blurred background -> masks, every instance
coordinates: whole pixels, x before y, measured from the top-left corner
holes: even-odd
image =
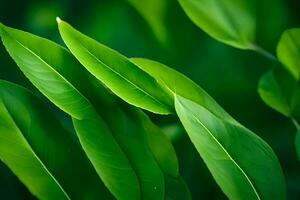
[[[0,20],[3,24],[39,35],[63,44],[57,29],[55,17],[59,16],[73,25],[77,29],[129,57],[140,57],[149,58],[163,63],[181,72],[189,77],[202,87],[237,120],[260,136],[270,144],[279,158],[286,178],[288,190],[288,199],[295,200],[300,199],[300,163],[297,158],[294,146],[295,129],[290,121],[264,104],[257,93],[257,85],[260,78],[272,65],[270,61],[254,52],[235,49],[214,40],[194,25],[187,17],[176,0],[154,0],[150,1],[136,0],[27,0],[20,1],[9,0],[0,0]],[[218,200],[226,199],[218,187],[198,154],[187,137],[182,127],[176,123],[177,119],[171,116],[165,117],[151,116],[155,121],[173,141],[180,161],[181,172],[191,191],[193,199],[205,199]],[[286,29],[294,27],[300,27],[300,2],[296,0],[264,0],[257,3],[257,44],[274,54],[281,33]],[[27,190],[10,171],[7,167],[0,162],[0,199],[34,199]],[[33,87],[25,78],[0,43],[0,78],[21,84],[35,91]],[[66,127],[70,128],[67,117],[57,109],[57,114],[65,123]],[[46,99],[45,101],[55,109]]]

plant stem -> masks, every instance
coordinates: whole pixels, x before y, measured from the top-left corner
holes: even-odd
[[[274,62],[277,62],[278,61],[276,57],[277,56],[275,56],[271,53],[269,52],[257,45],[252,45],[252,49],[263,56],[270,60]]]

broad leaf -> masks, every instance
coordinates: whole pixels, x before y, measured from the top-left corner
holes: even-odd
[[[284,32],[282,35],[277,47],[277,54],[278,58],[283,65],[291,72],[294,77],[298,80],[300,79],[300,28],[296,28],[294,29],[290,29]]]
[[[229,45],[233,46],[237,48],[246,49],[254,49],[253,44],[255,43],[256,21],[255,0],[178,0],[184,10],[189,17],[198,27],[202,29],[211,36],[220,41]]]
[[[91,104],[84,95],[89,95],[93,93],[92,88],[94,88],[91,79],[88,74],[76,61],[70,53],[58,45],[52,42],[25,32],[3,26],[1,26],[1,34],[4,45],[12,57],[29,80],[46,96],[55,104],[74,118],[75,125],[77,128],[77,134],[84,149],[96,170],[105,184],[115,197],[125,199],[138,199],[140,195],[138,180],[134,171],[128,159],[101,118],[96,112]],[[124,187],[125,183],[131,187]],[[126,173],[123,172],[126,168]]]
[[[273,71],[269,71],[264,75],[261,78],[259,82],[258,91],[261,97],[265,103],[274,109],[286,116],[290,116],[291,113],[290,108],[289,102],[282,92],[280,87],[278,83],[273,74]]]
[[[76,30],[68,24],[58,19],[58,24],[61,36],[68,47],[75,56],[86,68],[90,72],[108,87],[118,96],[130,104],[144,108],[155,113],[166,114],[173,112],[172,108],[173,108],[169,93],[162,88],[153,78],[143,71],[138,68],[125,57],[117,52],[107,47],[84,35]]]
[[[83,199],[87,198],[94,199],[101,199],[99,198],[111,199],[111,196],[104,186],[87,158],[78,143],[72,138],[70,133],[66,132],[51,113],[41,102],[41,101],[25,89],[14,84],[4,81],[0,81],[0,140],[0,158],[18,177],[28,188],[32,193],[40,199]]]
[[[276,66],[272,71],[270,71],[263,76],[260,81],[258,91],[261,97],[267,105],[286,116],[291,118],[295,118],[298,121],[300,121],[300,88],[297,81],[287,70],[280,66]]]
[[[271,148],[262,140],[250,131],[237,123],[233,123],[218,117],[204,107],[185,98],[180,96],[176,96],[175,103],[176,111],[194,145],[198,151],[211,172],[213,176],[224,192],[229,198],[234,200],[247,199],[254,199],[263,200],[276,199],[281,200],[286,198],[285,193],[285,189],[284,178],[277,158]]]

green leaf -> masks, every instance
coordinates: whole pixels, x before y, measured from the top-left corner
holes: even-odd
[[[158,81],[158,83],[165,87],[176,95],[175,103],[176,111],[189,135],[198,151],[205,161],[214,177],[226,195],[232,199],[272,199],[274,194],[274,199],[284,199],[285,195],[285,189],[283,175],[278,161],[272,150],[264,141],[242,126],[228,114],[205,92],[198,86],[186,77],[175,71],[159,63],[153,61],[142,59],[131,59],[134,63],[148,73]],[[178,100],[178,96],[182,96],[181,101]],[[276,193],[272,192],[275,186]],[[269,180],[269,185],[264,183]],[[249,155],[254,155],[250,159]],[[218,138],[217,142],[214,138]],[[207,131],[211,129],[211,132]]]
[[[290,29],[284,32],[282,35],[277,47],[277,54],[278,58],[283,65],[288,69],[297,80],[299,80],[300,76],[300,28],[293,28],[295,29]]]
[[[246,199],[260,199],[264,200],[275,199],[281,200],[286,198],[285,191],[285,183],[279,162],[273,151],[265,142],[250,131],[237,123],[233,123],[218,117],[204,107],[181,96],[176,96],[175,103],[176,111],[186,130],[193,143],[217,182],[229,199],[235,200]]]
[[[258,91],[260,95],[264,102],[272,108],[286,116],[291,118],[295,118],[298,121],[300,121],[300,89],[297,81],[286,69],[281,66],[277,66],[271,71],[270,71],[263,76],[260,81]]]
[[[159,114],[168,114],[173,112],[173,102],[171,101],[170,94],[161,87],[153,78],[143,71],[138,68],[125,57],[113,50],[80,33],[68,24],[58,19],[58,24],[61,36],[68,47],[75,56],[81,63],[89,71],[109,88],[117,95],[128,103]]]
[[[140,111],[138,112],[137,113],[137,120],[142,128],[142,131],[146,133],[146,137],[148,142],[149,147],[150,147],[153,154],[164,173],[165,173],[170,176],[174,177],[178,177],[179,175],[179,166],[177,156],[175,150],[172,145],[171,142],[163,132],[154,124],[151,121],[147,115]]]
[[[300,161],[300,133],[299,130],[296,134],[295,141],[295,145],[298,158]]]
[[[4,81],[0,80],[0,139],[0,158],[16,175],[28,188],[34,195],[40,199],[83,199],[87,198],[94,199],[99,199],[103,197],[106,199],[111,199],[111,195],[106,189],[79,145],[72,137],[70,133],[66,132],[56,120],[49,109],[43,105],[41,101],[25,89],[17,85]]]
[[[116,198],[127,199],[133,200],[140,198],[140,192],[137,177],[128,159],[101,118],[96,112],[91,103],[87,98],[97,100],[93,95],[98,86],[95,90],[94,81],[85,70],[68,51],[56,44],[47,40],[22,31],[6,27],[1,25],[1,35],[4,44],[9,53],[29,80],[46,96],[56,105],[72,116],[77,132],[81,144],[91,162],[104,183]],[[124,188],[125,183],[130,186]]]
[[[167,175],[165,176],[166,184],[166,200],[191,200],[192,198],[189,190],[187,186],[182,177],[179,177],[175,178]]]
[[[127,0],[140,14],[147,22],[149,24],[157,38],[164,44],[166,44],[168,39],[167,34],[168,33],[166,27],[164,23],[167,5],[167,1],[165,0],[146,0],[142,1],[138,0]]]
[[[274,109],[286,116],[290,116],[291,113],[289,103],[288,101],[282,92],[280,87],[278,83],[273,74],[273,71],[269,71],[264,75],[261,78],[259,82],[258,91],[261,97],[265,103]]]
[[[226,118],[228,120],[233,120],[233,118],[225,112],[223,108],[218,105],[216,101],[207,94],[204,90],[191,80],[187,77],[180,73],[158,62],[147,59],[139,58],[131,58],[130,60],[134,63],[140,68],[146,72],[158,81],[158,83],[167,88],[171,93],[180,95],[184,97],[202,105],[212,112],[216,115],[222,118]],[[174,102],[174,96],[173,99]]]
[[[237,48],[246,49],[253,49],[253,44],[255,43],[256,27],[256,13],[255,9],[256,5],[254,0],[179,0],[179,2],[186,13],[193,22],[200,28],[208,34],[219,41]]]

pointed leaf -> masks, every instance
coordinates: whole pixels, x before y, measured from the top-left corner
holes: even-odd
[[[252,49],[255,42],[256,21],[255,0],[179,0],[179,2],[186,13],[193,22],[200,28],[205,31],[205,32],[219,41],[237,48],[246,49]]]
[[[208,167],[216,181],[220,186],[229,199],[237,200],[242,199],[256,199],[261,200],[276,199],[281,200],[286,198],[285,191],[284,178],[277,158],[272,150],[264,141],[242,126],[220,118],[216,116],[204,107],[185,98],[180,96],[176,96],[175,103],[176,111],[194,145]]]
[[[173,108],[170,96],[153,78],[143,71],[138,68],[125,57],[117,52],[107,47],[84,35],[76,30],[68,24],[58,19],[58,24],[61,36],[68,47],[75,56],[86,68],[90,72],[108,87],[118,96],[130,104],[146,109],[155,113],[166,114],[171,113]]]
[[[104,197],[111,199],[109,193],[101,182],[92,166],[79,145],[62,127],[55,119],[51,113],[41,102],[41,101],[25,89],[14,84],[4,81],[0,81],[0,116],[1,120],[0,125],[1,132],[0,149],[0,158],[18,177],[29,189],[35,195],[41,199],[82,199],[88,197],[94,199]]]
[[[3,26],[1,26],[1,36],[5,47],[29,80],[46,96],[56,105],[73,117],[79,138],[82,146],[97,172],[100,176],[104,183],[116,198],[130,199],[131,200],[139,198],[140,192],[137,178],[135,173],[126,156],[101,118],[96,112],[86,96],[92,97],[95,88],[93,79],[67,50],[52,42],[25,32]],[[130,187],[123,187],[126,182]],[[126,168],[126,173],[123,172]],[[111,165],[112,161],[114,165]]]

